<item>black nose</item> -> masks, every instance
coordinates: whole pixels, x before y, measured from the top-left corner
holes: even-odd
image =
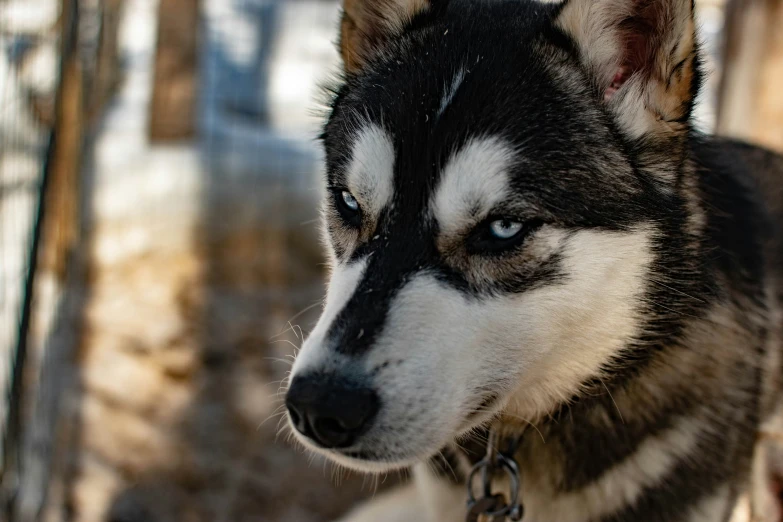
[[[374,391],[333,376],[320,374],[313,374],[297,377],[293,380],[286,396],[286,404],[292,422],[299,432],[312,439],[325,448],[341,448],[350,446],[356,439],[368,429],[379,408],[378,396]]]

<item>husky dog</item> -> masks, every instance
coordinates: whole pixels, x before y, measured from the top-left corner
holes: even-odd
[[[728,521],[748,505],[755,520],[777,520],[758,434],[776,411],[781,369],[783,246],[783,158],[750,146],[701,135],[689,123],[701,76],[692,0],[569,0],[559,3],[516,0],[345,0],[339,45],[344,63],[344,82],[336,88],[324,132],[328,188],[323,213],[332,273],[323,312],[295,362],[286,399],[290,421],[299,442],[347,467],[376,473],[415,465],[415,483],[355,511],[350,520],[453,522],[465,520],[465,474],[483,451],[481,432],[487,428],[516,439],[524,522]]]

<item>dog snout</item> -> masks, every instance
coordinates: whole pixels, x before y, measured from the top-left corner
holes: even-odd
[[[368,430],[380,407],[377,393],[371,389],[338,377],[315,374],[294,378],[286,396],[286,404],[292,423],[301,434],[311,439],[324,448],[344,448],[352,445],[356,439]]]

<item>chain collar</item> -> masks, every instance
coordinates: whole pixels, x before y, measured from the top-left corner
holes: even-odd
[[[515,459],[515,454],[521,438],[511,439],[501,439],[497,431],[493,429],[489,434],[486,456],[472,468],[467,480],[468,500],[468,513],[465,522],[478,522],[482,516],[493,522],[502,522],[506,520],[516,522],[522,519],[524,511],[520,495],[521,482],[518,464]],[[509,501],[502,493],[492,493],[492,478],[499,475],[506,475],[509,485]],[[479,497],[474,494],[474,484],[479,476],[482,488]]]

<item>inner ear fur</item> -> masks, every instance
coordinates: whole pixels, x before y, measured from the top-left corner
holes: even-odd
[[[595,84],[597,93],[615,115],[622,130],[631,138],[658,138],[686,132],[691,109],[698,85],[698,60],[692,0],[568,0],[557,20],[557,25],[574,40],[579,50],[581,60]]]

